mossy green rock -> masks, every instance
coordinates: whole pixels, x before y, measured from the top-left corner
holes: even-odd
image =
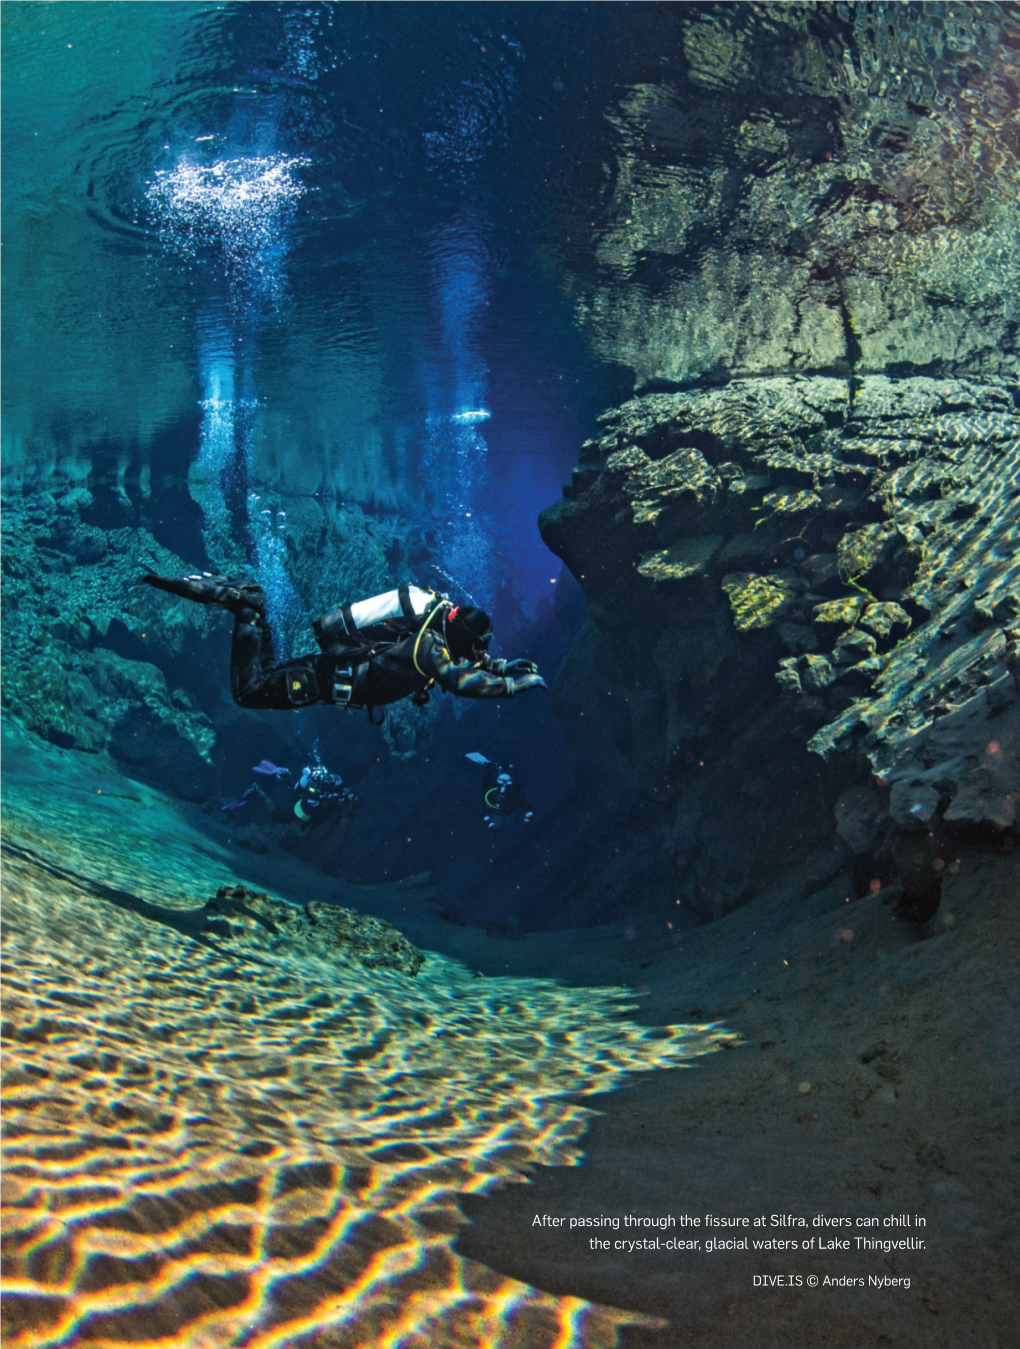
[[[893,602],[869,604],[859,622],[883,639],[888,637],[895,627],[899,627],[905,630],[912,626],[912,619],[901,606]]]
[[[802,490],[794,492],[776,492],[766,494],[761,503],[764,511],[774,514],[788,515],[792,516],[808,511],[819,509],[823,503],[816,492]]]
[[[842,624],[848,626],[855,624],[863,611],[867,602],[861,595],[850,595],[814,607],[814,621],[821,625]]]
[[[801,787],[818,769],[797,756],[796,744],[846,765],[833,751],[861,747],[875,767],[894,766],[912,751],[919,732],[1003,676],[1006,629],[1020,612],[1020,554],[1013,487],[1020,469],[1020,392],[1008,381],[862,376],[852,384],[826,376],[732,380],[723,386],[633,399],[600,417],[600,438],[586,447],[583,474],[541,518],[542,537],[578,577],[605,649],[599,660],[566,662],[556,700],[564,709],[597,704],[599,695],[576,687],[589,679],[602,688],[608,662],[614,659],[613,741],[628,770],[619,775],[621,795],[641,791],[654,812],[685,793],[684,825],[673,834],[686,866],[673,884],[697,914],[712,917],[714,892],[731,906],[768,860],[763,840],[791,827],[765,795],[733,804],[733,775],[767,761],[787,800],[800,800],[798,828],[806,840],[823,827]],[[789,513],[775,509],[778,498],[817,497],[819,505]],[[593,719],[576,717],[577,761],[586,763],[594,752],[581,743]],[[713,545],[695,554],[690,540],[710,538]]]
[[[800,592],[792,581],[779,577],[764,577],[751,573],[735,573],[723,577],[719,584],[728,595],[736,628],[742,632],[768,627],[774,623],[795,604]]]
[[[897,539],[897,532],[894,526],[882,523],[876,523],[857,530],[847,532],[840,540],[837,550],[837,564],[840,577],[848,581],[856,581],[865,577],[892,553]]]
[[[143,572],[182,573],[185,565],[144,530],[126,527],[103,531],[81,520],[79,499],[59,501],[44,493],[7,502],[3,517],[4,548],[3,707],[25,727],[61,745],[96,752],[107,749],[133,770],[156,776],[188,799],[203,800],[215,789],[216,775],[211,762],[216,738],[211,722],[188,689],[171,689],[155,658],[176,666],[186,653],[188,671],[200,679],[214,673],[206,639],[220,615],[184,602],[171,603],[138,581]],[[116,642],[155,659],[130,658],[106,644]]]

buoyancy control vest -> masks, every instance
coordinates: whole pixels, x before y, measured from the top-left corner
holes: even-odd
[[[345,661],[361,662],[381,653],[413,633],[419,632],[428,621],[435,617],[440,607],[450,605],[446,597],[413,585],[401,585],[397,589],[353,603],[344,604],[314,622],[313,629],[318,644],[323,653]]]
[[[405,681],[388,668],[387,654],[405,658],[408,653],[414,667],[422,674],[417,659],[418,646],[425,630],[451,607],[447,597],[412,585],[401,585],[397,589],[357,602],[342,605],[313,623],[313,630],[322,653],[334,661],[335,677],[332,702],[351,707],[364,706],[375,725],[374,706],[406,697]],[[420,707],[429,701],[427,686],[412,692],[412,700]],[[342,675],[338,672],[341,665],[347,668]]]

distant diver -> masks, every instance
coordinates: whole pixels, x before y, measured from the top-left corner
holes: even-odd
[[[259,765],[254,766],[253,771],[259,774],[272,777],[277,780],[288,775],[290,770],[284,767],[280,767],[273,764],[270,760],[262,759]]]
[[[535,815],[530,802],[522,786],[513,780],[508,770],[494,763],[479,752],[469,752],[464,757],[483,766],[483,800],[487,813],[482,817],[489,830],[498,828],[515,818],[529,824]]]
[[[320,765],[305,767],[295,786],[298,798],[293,807],[293,814],[305,826],[351,818],[359,803],[357,798],[338,775],[333,774]]]
[[[235,619],[230,662],[230,685],[235,704],[252,709],[293,710],[321,702],[355,710],[364,708],[375,725],[374,711],[409,697],[418,707],[427,703],[432,685],[465,698],[505,698],[545,684],[532,661],[493,659],[486,650],[493,634],[490,618],[480,607],[452,603],[448,597],[410,585],[333,610],[312,624],[321,654],[310,654],[283,662],[276,661],[265,615],[265,596],[259,585],[238,583],[223,576],[201,573],[178,579],[146,574],[141,581],[177,596],[230,611]]]
[[[533,811],[529,800],[521,784],[513,780],[509,772],[496,765],[489,765],[485,768],[483,783],[483,799],[489,813],[482,817],[490,830],[512,819],[518,819],[523,823],[530,823],[533,817]]]

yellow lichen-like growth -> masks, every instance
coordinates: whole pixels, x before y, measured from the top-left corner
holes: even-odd
[[[887,524],[872,524],[846,534],[841,538],[837,547],[837,564],[839,575],[845,582],[852,583],[872,570],[875,565],[884,558],[896,534],[895,528]]]
[[[849,627],[856,623],[866,604],[864,597],[858,595],[844,597],[818,605],[814,607],[814,621],[819,624],[844,624]]]
[[[765,509],[775,514],[796,514],[821,507],[821,499],[816,492],[802,490],[795,492],[777,492],[766,494],[762,504]]]
[[[724,542],[723,535],[711,535],[702,537],[680,539],[667,549],[647,554],[642,559],[637,569],[639,574],[653,581],[680,580],[707,573],[709,564]]]
[[[798,596],[798,589],[784,578],[773,575],[765,577],[750,572],[746,573],[732,573],[722,578],[721,587],[728,595],[737,630],[754,630],[768,627],[786,611]]]
[[[912,626],[912,621],[908,613],[896,602],[880,602],[868,605],[861,622],[880,637],[887,637],[898,624],[905,630]]]

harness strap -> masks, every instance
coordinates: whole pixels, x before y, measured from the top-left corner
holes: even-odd
[[[364,705],[364,696],[368,679],[370,667],[370,661],[364,661],[353,668],[352,691],[352,701],[357,701],[360,705]]]
[[[329,700],[335,705],[352,709],[359,709],[365,705],[365,695],[370,666],[370,662],[366,660],[333,671],[332,680],[332,696]]]

